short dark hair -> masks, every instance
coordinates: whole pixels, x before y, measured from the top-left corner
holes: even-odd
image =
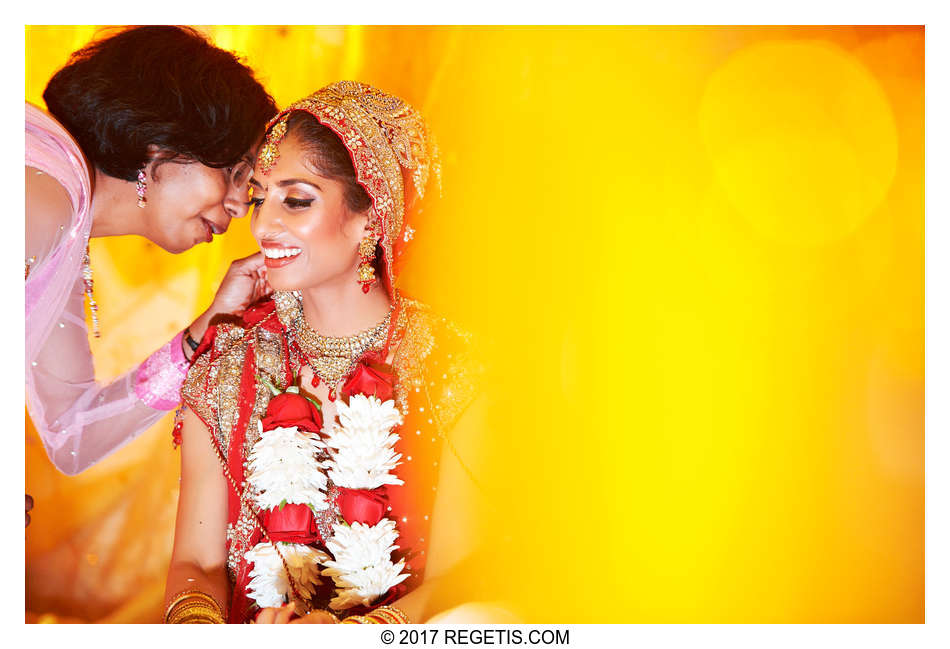
[[[194,28],[173,26],[144,26],[119,29],[73,53],[68,63],[53,76],[42,95],[49,111],[70,133],[93,165],[107,175],[131,181],[149,160],[148,147],[154,144],[162,150],[161,158],[183,158],[218,168],[234,166],[259,139],[267,122],[277,111],[274,101],[255,78],[252,71],[233,54],[214,46]]]
[[[368,210],[373,204],[371,198],[365,189],[358,181],[350,153],[342,141],[333,130],[322,124],[307,111],[295,110],[290,113],[287,120],[287,133],[297,138],[311,163],[323,176],[342,182],[344,186],[344,198],[347,206],[351,211],[359,213]]]

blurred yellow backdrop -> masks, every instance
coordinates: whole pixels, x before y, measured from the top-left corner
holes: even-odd
[[[528,622],[923,622],[924,615],[923,27],[567,28],[289,27],[201,26],[218,45],[242,53],[281,106],[339,78],[358,78],[403,97],[426,114],[444,152],[444,197],[419,226],[404,288],[482,336],[491,418],[484,437],[490,460],[481,477],[496,507],[483,523],[492,553],[465,587],[472,598],[507,600]],[[168,418],[137,441],[79,477],[65,478],[51,467],[28,421],[25,486],[38,505],[25,536],[28,620],[157,621],[173,529],[178,469]],[[206,307],[230,260],[256,250],[244,221],[214,242],[175,257],[140,239],[93,240],[92,257],[103,337],[92,344],[102,379],[132,367]],[[26,99],[39,104],[46,81],[96,30],[95,26],[26,28]]]

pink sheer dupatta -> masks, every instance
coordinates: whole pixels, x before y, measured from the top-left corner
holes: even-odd
[[[57,180],[67,192],[73,206],[73,219],[58,235],[50,254],[34,263],[25,286],[26,393],[28,409],[50,459],[59,470],[71,475],[82,471],[146,430],[180,402],[178,393],[188,367],[181,348],[181,333],[134,369],[106,385],[97,384],[85,320],[82,266],[91,227],[91,182],[81,150],[65,129],[45,112],[27,102],[25,126],[26,144],[25,165],[40,170]]]

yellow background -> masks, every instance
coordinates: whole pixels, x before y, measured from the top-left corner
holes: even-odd
[[[923,27],[756,28],[527,28],[257,27],[203,27],[218,45],[242,53],[281,106],[339,78],[357,78],[402,96],[426,114],[444,152],[445,197],[418,228],[404,287],[480,335],[491,372],[485,386],[491,402],[483,480],[497,508],[483,522],[492,553],[472,597],[505,600],[529,622],[923,622],[924,615]],[[28,620],[156,621],[171,544],[178,470],[168,418],[136,442],[82,475],[68,479],[53,470],[28,422],[26,438],[27,490],[38,503],[25,540]],[[92,258],[104,337],[92,345],[104,379],[132,367],[205,308],[229,261],[256,249],[244,221],[237,221],[225,237],[176,257],[134,237],[92,241]],[[26,99],[38,103],[46,81],[95,31],[94,26],[26,28]]]

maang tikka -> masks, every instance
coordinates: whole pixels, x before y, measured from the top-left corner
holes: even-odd
[[[284,115],[268,132],[265,138],[265,142],[258,157],[258,163],[263,174],[267,176],[280,156],[278,146],[287,132],[288,124],[288,115]]]

